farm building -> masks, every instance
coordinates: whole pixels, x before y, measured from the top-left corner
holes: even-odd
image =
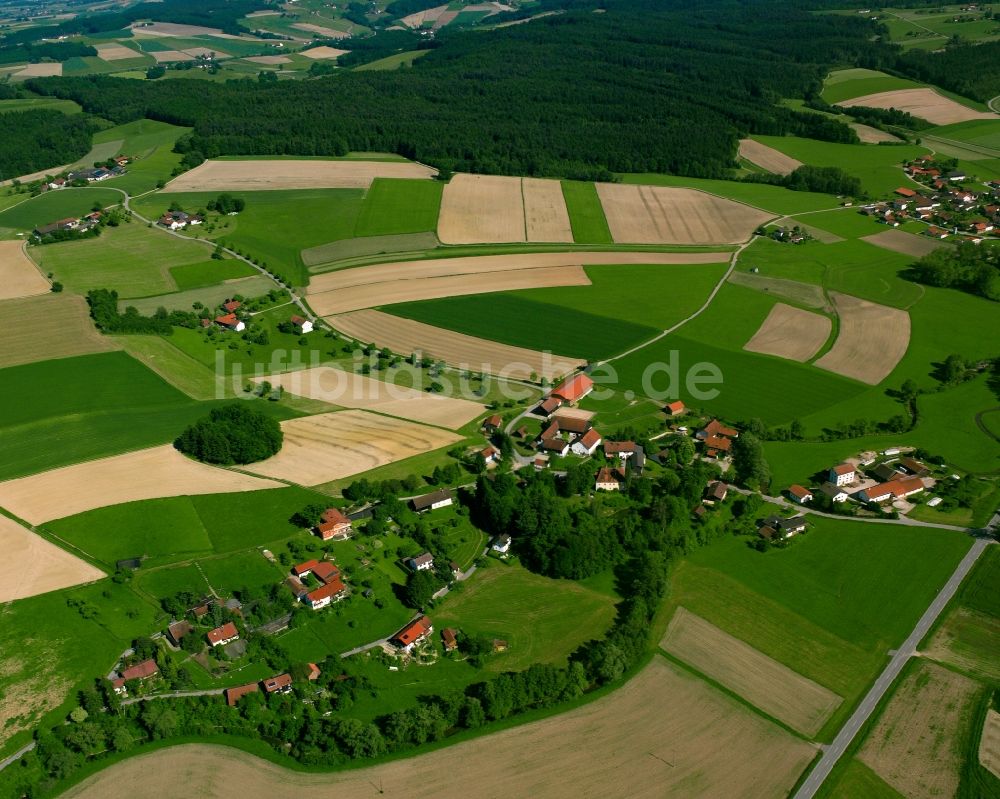
[[[441,489],[422,496],[413,498],[410,502],[412,509],[417,512],[421,512],[438,509],[453,505],[453,497],[450,489]]]
[[[76,218],[67,218],[61,220],[37,227],[33,231],[34,236],[41,238],[54,232],[58,231],[75,230],[79,225],[79,220]]]
[[[930,470],[922,463],[911,457],[904,457],[900,459],[900,466],[910,475],[918,477],[924,477],[930,475]]]
[[[412,651],[413,647],[424,641],[433,631],[433,627],[430,619],[426,616],[422,616],[409,623],[391,637],[391,641],[394,645],[406,652]]]
[[[298,578],[303,578],[310,574],[319,564],[319,560],[311,559],[302,563],[294,565],[291,570],[293,575]]]
[[[224,692],[228,706],[234,706],[238,703],[239,699],[251,693],[256,693],[259,689],[258,683],[250,683],[245,685],[228,688]]]
[[[623,462],[635,456],[641,448],[635,442],[629,441],[616,442],[612,441],[604,441],[604,453],[609,458],[617,458]]]
[[[769,528],[773,531],[781,538],[788,538],[806,530],[808,524],[805,516],[802,515],[789,518],[774,516],[769,517],[763,521],[762,526]]]
[[[339,601],[345,597],[347,593],[347,588],[338,575],[333,577],[321,587],[307,593],[303,601],[313,610],[319,610],[329,605],[333,602]]]
[[[597,473],[595,481],[595,490],[600,491],[619,491],[626,477],[622,468],[602,467]]]
[[[231,299],[224,302],[221,306],[226,313],[233,313],[238,310],[242,307],[242,302],[234,299]]]
[[[210,631],[206,635],[207,639],[210,645],[214,647],[227,644],[239,638],[239,633],[235,625],[231,621]]]
[[[242,332],[246,326],[244,322],[237,317],[232,313],[218,316],[214,319],[216,323],[225,328],[237,332]]]
[[[594,385],[593,380],[587,375],[581,373],[567,379],[550,392],[550,397],[555,397],[567,403],[575,403],[586,396],[593,391]]]
[[[548,416],[556,411],[563,405],[563,401],[557,397],[549,396],[538,405],[536,409],[536,412],[544,416]]]
[[[837,503],[846,501],[849,497],[848,493],[839,486],[832,482],[826,482],[820,487],[820,491],[831,499],[832,502]]]
[[[883,463],[875,467],[873,473],[876,478],[881,481],[890,481],[904,475],[896,467],[896,466],[890,463]]]
[[[858,492],[858,498],[867,503],[881,503],[907,497],[920,492],[925,488],[922,480],[917,477],[903,477],[894,480],[876,485]]]
[[[487,465],[499,462],[501,453],[496,447],[489,445],[479,452],[484,461]]]
[[[433,555],[429,552],[424,552],[421,555],[407,559],[407,566],[414,572],[433,569],[434,561]]]
[[[285,673],[264,680],[263,685],[265,690],[268,694],[281,693],[290,693],[292,689],[292,678],[289,674]]]
[[[503,422],[501,415],[495,414],[485,419],[481,428],[488,434],[497,432],[501,429]]]
[[[829,471],[828,478],[830,482],[837,486],[849,485],[855,482],[856,476],[856,471],[854,465],[847,463],[842,463],[832,467]]]
[[[686,411],[686,407],[684,403],[678,400],[667,404],[664,409],[666,414],[670,416],[676,416],[684,414]]]
[[[541,449],[545,452],[562,456],[566,456],[570,450],[570,444],[557,437],[548,437],[541,440]]]
[[[590,430],[592,425],[590,418],[575,415],[561,414],[557,412],[554,416],[554,423],[560,432],[574,434],[578,435],[583,434]]]
[[[813,500],[813,495],[809,490],[802,486],[797,484],[794,484],[789,487],[788,492],[789,496],[796,502],[799,504],[804,504]]]
[[[167,627],[167,638],[174,646],[181,646],[181,640],[194,629],[190,622],[183,620],[173,622]]]
[[[293,315],[289,320],[295,332],[300,335],[306,335],[314,330],[313,322],[299,315]]]
[[[337,508],[328,508],[323,513],[320,522],[316,528],[317,533],[322,540],[346,540],[351,536],[352,526],[350,519]]]
[[[595,429],[591,428],[576,440],[572,445],[572,451],[576,454],[582,456],[591,456],[601,444],[603,440],[601,436]]]
[[[717,457],[727,455],[731,449],[733,439],[739,437],[739,432],[735,429],[724,425],[714,418],[705,428],[696,432],[696,438],[703,443],[707,457]]]
[[[497,554],[505,555],[509,552],[512,541],[511,536],[507,534],[501,534],[495,538],[491,545],[492,551],[499,553]]]
[[[158,667],[153,659],[148,659],[139,663],[133,665],[121,671],[121,678],[125,680],[145,680],[159,673]]]
[[[442,631],[442,640],[445,651],[450,652],[456,650],[458,646],[456,631],[451,628],[444,628]]]
[[[728,494],[728,487],[723,481],[712,481],[707,487],[705,494],[706,499],[715,502],[720,502],[725,500]]]

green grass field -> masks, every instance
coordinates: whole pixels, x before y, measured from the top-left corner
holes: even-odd
[[[562,181],[562,189],[570,220],[574,241],[578,243],[599,244],[609,244],[613,241],[595,185],[589,182]]]
[[[933,132],[935,136],[966,142],[970,144],[992,149],[1000,148],[1000,120],[987,120],[973,120],[946,126],[937,127]]]
[[[15,232],[29,233],[35,227],[69,217],[80,217],[91,211],[96,206],[104,207],[120,203],[123,197],[119,192],[103,188],[72,188],[48,192],[31,198],[24,194],[25,200],[0,212],[0,234],[11,234]]]
[[[905,799],[905,797],[889,785],[868,767],[856,759],[851,759],[846,767],[840,773],[838,779],[829,781],[823,787],[818,795],[826,799]]]
[[[402,258],[421,256],[427,251],[436,248],[439,242],[435,233],[429,231],[419,233],[358,237],[338,240],[303,250],[301,254],[302,260],[311,272],[326,272],[340,267],[336,262],[370,256],[382,256],[388,254],[398,254]]]
[[[161,306],[171,310],[192,310],[193,303],[200,302],[207,307],[212,308],[236,294],[246,297],[260,296],[275,288],[274,282],[269,278],[254,271],[251,276],[238,278],[226,283],[219,283],[186,290],[120,301],[119,307],[135,306],[142,314],[153,314]],[[175,329],[172,341],[180,334],[185,333],[184,329]]]
[[[398,69],[404,65],[409,66],[418,58],[430,52],[429,50],[420,50],[399,53],[361,65],[355,68],[354,71],[390,71]]]
[[[69,114],[80,113],[82,109],[75,101],[41,97],[43,98],[24,98],[0,100],[0,113],[31,110],[54,110]]]
[[[170,274],[180,291],[213,285],[223,281],[227,281],[260,274],[255,269],[242,261],[231,259],[224,260],[207,260],[202,262],[170,267]]]
[[[444,183],[437,181],[376,178],[366,193],[354,228],[354,237],[360,237],[418,233],[435,231]]]
[[[169,180],[174,169],[180,164],[181,154],[172,151],[178,138],[191,130],[190,129],[148,119],[143,119],[97,132],[94,137],[95,144],[107,141],[120,141],[119,152],[135,159],[126,168],[126,175],[111,179],[107,184],[126,191],[133,196],[155,189],[159,182]]]
[[[869,69],[856,68],[833,71],[825,82],[822,97],[827,102],[833,104],[865,95],[901,89],[919,88],[925,85]]]

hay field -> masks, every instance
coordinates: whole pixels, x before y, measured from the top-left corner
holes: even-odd
[[[941,247],[951,246],[941,241],[899,230],[891,229],[876,234],[862,237],[861,240],[890,251],[920,258]]]
[[[239,39],[239,36],[223,33],[221,29],[202,26],[177,23],[154,22],[150,24],[133,24],[132,29],[135,35],[140,35],[163,37],[192,37],[210,35],[220,38]]]
[[[922,656],[957,667],[963,671],[988,681],[1000,682],[1000,660],[994,654],[1000,651],[1000,618],[965,607],[958,607],[948,616],[943,624],[937,629],[928,645],[922,651]]]
[[[141,58],[143,54],[125,46],[118,44],[103,44],[97,46],[98,56],[101,59],[108,62],[128,59]]]
[[[743,349],[752,352],[772,355],[800,362],[805,362],[812,358],[827,341],[832,329],[832,322],[828,317],[800,309],[778,302],[772,309],[752,338],[744,345]]]
[[[748,138],[739,140],[738,156],[743,158],[771,173],[782,175],[788,175],[803,164],[799,161],[769,146]]]
[[[291,59],[285,56],[255,56],[246,58],[243,60],[253,63],[268,65],[274,65],[290,63]]]
[[[999,779],[1000,777],[1000,713],[990,708],[985,719],[978,755],[979,762]]]
[[[361,410],[348,410],[283,421],[284,443],[279,453],[266,460],[243,467],[248,471],[267,477],[273,477],[309,486],[330,482],[456,443],[462,438],[451,432]]]
[[[521,178],[486,175],[456,174],[443,189],[437,233],[442,243],[449,244],[498,243],[526,242],[524,206]]]
[[[866,125],[859,123],[850,123],[849,126],[854,129],[862,143],[875,144],[883,142],[897,142],[901,140],[892,134],[882,130]]]
[[[163,445],[120,455],[86,462],[0,483],[0,506],[33,525],[73,515],[96,508],[138,500],[177,496],[245,491],[283,487],[279,483],[200,463],[186,457],[169,445]]]
[[[335,39],[347,38],[351,35],[348,32],[309,23],[294,23],[290,26],[296,30],[300,30],[312,33],[316,33],[326,38]]]
[[[0,300],[15,299],[50,293],[50,284],[26,253],[26,244],[22,241],[0,241]]]
[[[660,644],[663,649],[739,695],[771,716],[810,736],[816,735],[842,701],[842,697],[796,672],[682,607],[678,607]]]
[[[105,576],[102,571],[65,551],[5,516],[0,516],[0,550],[5,554],[0,560],[0,602],[7,602],[57,590],[100,579]]]
[[[529,379],[533,373],[551,380],[570,373],[586,364],[584,360],[497,343],[372,310],[363,310],[327,319],[335,328],[360,341],[373,342],[380,347],[387,347],[398,353],[420,352],[453,365],[473,371],[505,376],[514,379]]]
[[[821,286],[789,279],[768,277],[755,273],[735,271],[728,277],[728,282],[747,287],[767,294],[784,298],[805,306],[822,310],[833,311]]]
[[[613,238],[616,243],[651,244],[733,244],[745,242],[757,227],[775,216],[750,206],[692,189],[640,185],[597,183],[597,190]]]
[[[350,51],[324,46],[320,46],[298,52],[301,55],[313,59],[333,59],[348,53]]]
[[[166,50],[164,51],[155,51],[150,53],[154,58],[157,63],[162,63],[184,61],[191,61],[195,60],[195,56],[187,54],[186,52],[174,50]]]
[[[842,101],[836,104],[846,107],[859,106],[887,109],[894,108],[924,119],[935,125],[944,125],[976,119],[999,119],[997,115],[992,113],[976,111],[939,94],[931,88],[902,89],[875,93]]]
[[[859,758],[895,789],[910,799],[929,799],[955,795],[959,785],[961,767],[966,754],[962,751],[962,731],[980,690],[978,683],[964,676],[928,662],[923,664],[902,682],[859,752]]]
[[[119,348],[114,339],[101,335],[94,327],[89,317],[88,307],[83,297],[63,293],[0,301],[0,316],[4,323],[4,331],[0,339],[0,368],[39,361],[114,350]],[[38,324],[39,320],[45,320],[45,324]]]
[[[140,794],[171,799],[192,796],[240,796],[244,799],[297,799],[305,795],[328,795],[348,799],[367,799],[378,793],[415,799],[467,799],[471,786],[503,786],[489,795],[559,799],[606,796],[639,799],[733,797],[744,799],[777,799],[785,796],[816,751],[812,746],[792,737],[704,683],[656,658],[637,676],[615,692],[572,711],[420,755],[371,767],[328,774],[293,772],[236,750],[204,745],[174,747],[125,760],[85,780],[64,795],[65,799],[127,799]]]
[[[815,366],[873,385],[878,384],[890,374],[906,352],[910,338],[910,317],[906,311],[870,302],[848,295],[832,292],[830,294],[840,319],[838,336],[830,350],[815,362]]]
[[[448,9],[448,4],[443,5],[420,11],[414,13],[403,17],[398,21],[409,28],[417,28],[421,27],[426,23],[435,23]]]
[[[536,242],[565,242],[572,243],[574,240],[569,217],[560,181],[529,178],[523,178],[522,183],[526,236],[527,241]]]
[[[35,64],[29,64],[16,73],[15,77],[22,78],[37,77],[62,76],[62,63],[37,63]]]
[[[274,386],[281,386],[290,393],[347,408],[368,410],[417,422],[453,429],[458,429],[484,412],[486,408],[480,403],[433,394],[327,366],[322,366],[304,370],[269,376],[268,381]]]
[[[209,160],[172,180],[163,188],[162,193],[222,191],[252,191],[294,189],[354,188],[367,189],[376,177],[415,179],[430,179],[437,171],[413,162],[383,162],[294,159],[293,160]]]
[[[309,302],[316,314],[323,317],[373,307],[415,301],[493,292],[568,286],[588,286],[592,283],[581,265],[565,265],[539,268],[492,272],[487,278],[478,279],[463,275],[444,276],[357,286],[311,295]]]

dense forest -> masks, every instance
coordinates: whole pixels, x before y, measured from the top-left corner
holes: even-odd
[[[577,10],[493,32],[441,33],[441,45],[405,71],[352,73],[302,82],[261,85],[254,81],[218,83],[175,81],[148,84],[103,77],[33,80],[30,87],[42,93],[75,98],[89,111],[121,123],[146,116],[195,128],[185,147],[199,157],[226,154],[339,154],[349,150],[393,151],[448,170],[535,175],[540,174],[606,178],[609,171],[648,171],[720,178],[733,166],[738,138],[746,134],[795,134],[836,141],[853,141],[853,133],[839,122],[777,106],[775,100],[815,91],[830,66],[845,62],[878,66],[886,48],[874,40],[871,22],[856,17],[809,14],[773,1],[748,7],[728,1],[664,10],[664,3],[607,0],[605,14]]]
[[[0,113],[0,180],[6,180],[54,166],[70,163],[82,157],[90,150],[93,125],[85,115],[70,115],[50,110],[27,110],[29,111]]]
[[[64,41],[17,45],[10,47],[0,47],[0,64],[8,64],[24,62],[37,62],[46,59],[62,62],[74,57],[97,56],[97,48],[77,42]]]
[[[900,55],[895,66],[898,71],[917,80],[930,83],[985,103],[1000,94],[1000,40],[978,44],[961,44],[948,46],[942,51],[933,53],[914,48]]]

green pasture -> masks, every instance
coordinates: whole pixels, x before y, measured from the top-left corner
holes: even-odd
[[[562,190],[570,220],[574,241],[578,243],[597,244],[611,244],[613,241],[596,188],[592,182],[562,181]]]
[[[304,263],[313,272],[330,271],[337,267],[336,262],[369,256],[380,256],[390,254],[399,254],[401,258],[413,256],[423,256],[426,251],[435,249],[439,243],[435,233],[428,231],[419,233],[359,237],[338,240],[303,250],[301,256]]]
[[[956,140],[970,144],[993,149],[1000,148],[1000,119],[994,120],[972,120],[945,126],[937,127],[933,132],[935,136],[947,139]]]
[[[10,207],[0,213],[0,234],[18,232],[29,233],[35,227],[69,217],[80,217],[92,211],[95,206],[102,208],[120,203],[123,197],[119,192],[104,188],[68,188],[49,192],[30,198],[24,194],[24,201]]]
[[[822,97],[826,102],[833,104],[871,94],[902,89],[921,88],[924,84],[888,75],[874,70],[857,68],[833,71],[825,81]]]
[[[225,596],[230,595],[235,591],[245,587],[265,587],[281,581],[288,576],[288,571],[279,565],[271,563],[259,551],[235,552],[223,558],[207,558],[199,560],[201,571],[212,588],[219,594]]]
[[[214,372],[173,346],[166,337],[135,334],[116,336],[116,340],[130,356],[154,371],[171,385],[195,400],[209,400],[218,398],[217,394],[219,390]]]
[[[168,181],[173,171],[180,163],[181,155],[172,151],[178,138],[191,130],[190,129],[148,119],[142,119],[98,132],[94,137],[95,144],[106,141],[120,141],[119,149],[111,155],[123,154],[135,159],[126,166],[126,174],[110,180],[108,184],[126,191],[133,196],[151,191],[157,187],[158,183]]]
[[[440,181],[376,178],[366,193],[354,229],[354,237],[408,234],[436,230],[437,221],[444,184]]]
[[[254,268],[244,262],[233,259],[223,260],[206,260],[202,262],[170,267],[169,271],[179,291],[210,286],[225,281],[234,280],[259,274]]]
[[[39,98],[21,98],[0,100],[0,113],[16,111],[39,110],[54,110],[69,114],[80,113],[82,109],[75,101],[52,98],[43,97]]]
[[[192,310],[193,303],[199,302],[211,309],[237,294],[246,297],[260,296],[275,288],[274,282],[269,278],[258,273],[254,270],[251,276],[235,278],[230,282],[216,283],[182,291],[164,293],[120,302],[120,307],[135,306],[142,314],[154,314],[159,307],[165,307],[169,310]],[[214,261],[213,264],[230,263],[246,266],[240,261],[225,262]],[[175,336],[183,331],[175,329]],[[200,263],[192,266],[201,267]]]
[[[826,799],[906,799],[903,795],[894,789],[873,771],[859,760],[852,758],[836,778],[827,782],[823,787],[818,795]]]
[[[361,65],[355,68],[354,71],[390,71],[398,69],[404,66],[408,66],[412,65],[414,61],[430,52],[430,50],[420,50],[399,53]]]
[[[791,216],[793,223],[799,223],[820,229],[846,239],[855,239],[887,231],[890,227],[876,222],[874,218],[863,215],[856,206],[827,211]],[[900,185],[905,181],[901,180]]]

